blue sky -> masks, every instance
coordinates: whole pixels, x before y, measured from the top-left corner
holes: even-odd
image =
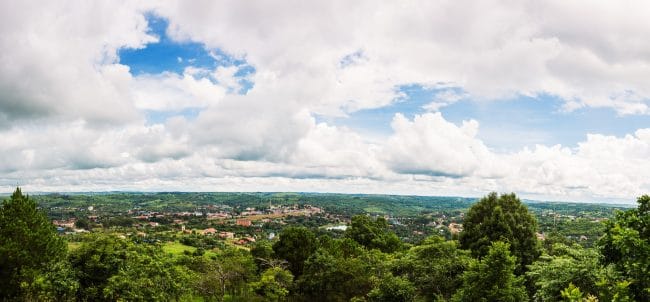
[[[123,48],[119,50],[119,63],[129,66],[132,74],[139,75],[144,73],[153,74],[165,72],[173,72],[181,74],[186,67],[191,66],[200,68],[213,69],[218,66],[233,65],[240,65],[246,62],[238,60],[224,54],[217,49],[212,50],[208,50],[204,44],[190,41],[177,42],[172,40],[166,33],[169,23],[165,18],[158,17],[150,13],[146,17],[148,28],[147,33],[159,38],[157,42],[149,43],[143,48]]]
[[[297,191],[480,196],[492,191],[513,192],[532,199],[598,201],[628,201],[650,189],[650,44],[642,43],[650,34],[646,16],[636,13],[650,10],[640,2],[623,9],[614,0],[583,4],[546,2],[534,6],[492,0],[481,4],[459,1],[415,4],[323,1],[300,5],[290,2],[126,3],[120,6],[0,3],[0,16],[5,21],[0,31],[0,103],[0,153],[0,190],[11,192],[14,185],[27,179],[26,189],[37,191],[131,190],[232,191]],[[575,14],[589,17],[576,21]]]
[[[531,147],[537,144],[576,147],[577,143],[585,140],[588,133],[621,136],[631,133],[650,124],[650,117],[646,115],[622,115],[610,108],[584,108],[568,112],[562,108],[564,102],[556,97],[543,95],[535,97],[522,96],[491,101],[475,100],[468,96],[452,104],[442,107],[440,111],[446,119],[459,125],[465,120],[474,119],[480,123],[479,137],[491,148],[503,151],[517,150],[527,146]],[[448,88],[438,89],[428,89],[419,85],[409,85],[398,88],[405,96],[394,101],[391,105],[379,108],[362,110],[352,113],[345,117],[327,119],[334,123],[379,136],[388,136],[392,131],[390,123],[396,113],[401,113],[410,117],[427,112],[423,107],[432,101],[437,93],[448,90]]]
[[[169,24],[168,20],[150,13],[146,15],[148,27],[147,33],[158,38],[157,42],[148,44],[143,48],[121,48],[118,53],[120,63],[129,67],[132,75],[153,74],[168,72],[180,74],[188,67],[201,68],[211,70],[221,66],[239,66],[239,71],[235,74],[242,77],[255,72],[254,68],[248,65],[244,59],[239,59],[229,55],[217,48],[209,49],[205,44],[192,41],[175,41],[166,34]],[[244,93],[251,88],[253,83],[243,80],[243,90],[239,93]]]

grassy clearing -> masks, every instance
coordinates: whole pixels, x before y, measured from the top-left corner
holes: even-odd
[[[197,249],[196,247],[185,245],[181,243],[177,242],[167,242],[163,244],[162,248],[164,252],[177,256],[182,255],[187,251],[191,253],[195,252]],[[206,250],[204,254],[205,257],[212,257],[217,255],[217,250]]]
[[[75,250],[81,246],[81,243],[79,242],[70,242],[66,243],[68,244],[68,251],[72,251]]]
[[[375,214],[385,214],[386,212],[383,208],[376,206],[371,206],[363,209],[365,212]]]
[[[188,246],[178,242],[166,242],[162,247],[163,251],[167,253],[170,253],[174,255],[181,255],[186,251],[192,252],[196,251],[197,247]]]

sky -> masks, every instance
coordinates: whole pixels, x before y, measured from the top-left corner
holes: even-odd
[[[527,199],[633,203],[637,196],[650,193],[650,38],[650,4],[646,1],[240,1],[0,1],[0,192],[10,192],[18,185],[28,192],[144,191],[284,191],[463,196],[482,196],[492,191],[513,192]]]

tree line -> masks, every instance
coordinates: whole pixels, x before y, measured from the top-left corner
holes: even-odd
[[[75,249],[69,249],[65,239],[59,236],[44,212],[38,208],[36,202],[18,189],[0,206],[0,300],[5,301],[650,301],[650,196],[638,197],[638,208],[617,212],[613,218],[604,222],[604,234],[593,249],[569,244],[561,238],[547,238],[543,244],[536,238],[537,222],[515,194],[489,194],[473,205],[464,217],[463,229],[456,241],[433,236],[418,244],[404,243],[392,230],[386,218],[354,215],[343,236],[336,238],[303,227],[289,226],[283,229],[276,241],[261,241],[249,250],[227,246],[208,254],[203,249],[181,255],[166,254],[158,244],[135,241],[104,232],[91,233]]]

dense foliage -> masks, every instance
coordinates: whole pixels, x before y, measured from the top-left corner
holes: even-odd
[[[418,296],[427,301],[436,301],[442,299],[449,299],[453,294],[462,284],[462,275],[469,265],[472,259],[468,251],[460,249],[457,241],[448,241],[441,237],[435,236],[427,239],[420,245],[412,247],[401,257],[395,261],[393,269],[394,273],[406,277],[412,284],[416,286]]]
[[[23,194],[19,188],[0,206],[0,299],[9,300],[21,298],[63,300],[67,299],[71,291],[77,288],[76,280],[71,280],[67,274],[69,270],[66,263],[62,262],[66,255],[66,242],[57,235],[54,227],[44,213],[38,210],[34,200]]]
[[[453,297],[452,301],[502,301],[519,302],[528,300],[522,277],[516,277],[514,273],[516,257],[510,255],[509,244],[497,241],[492,243],[488,250],[487,255],[479,261],[473,260],[469,267],[463,274],[463,284]]]
[[[0,207],[0,301],[527,301],[647,301],[649,292],[648,196],[639,197],[638,208],[611,214],[611,207],[532,203],[524,204],[513,194],[499,195],[493,193],[475,203],[464,199],[440,198],[429,202],[423,197],[408,197],[330,194],[266,193],[183,193],[72,195],[49,195],[39,197],[39,203],[17,190]],[[220,220],[208,220],[205,216],[210,210],[238,215],[254,206],[277,210],[300,209],[306,202],[326,209],[324,213],[302,216],[264,214],[249,227]],[[73,227],[59,227],[58,234],[49,219],[66,219],[77,216]],[[175,217],[153,209],[201,213]],[[209,226],[236,238],[223,238],[217,233],[199,232]],[[465,228],[460,234],[451,233],[451,222]],[[328,228],[342,224],[348,227],[345,231]],[[540,244],[537,238],[541,233],[544,243]]]
[[[600,281],[605,275],[604,269],[599,265],[599,256],[597,250],[593,249],[585,249],[578,245],[569,246],[558,243],[537,261],[530,266],[526,276],[535,284],[536,290],[534,298],[539,301],[562,301],[561,291],[566,288],[571,284],[581,289],[583,293],[595,295],[599,292],[598,285]]]
[[[514,194],[505,194],[499,196],[495,193],[491,193],[472,206],[465,217],[463,225],[464,229],[460,237],[460,242],[463,248],[470,249],[474,255],[480,257],[488,254],[493,242],[500,241],[509,243],[510,250],[516,260],[518,275],[526,271],[526,266],[536,260],[540,253],[539,243],[536,237],[537,223],[535,219],[528,210]]]
[[[289,264],[290,271],[296,276],[300,276],[303,273],[304,263],[307,259],[315,250],[317,246],[316,238],[313,232],[303,227],[288,227],[280,234],[279,239],[273,246],[274,254],[282,259],[285,259]]]
[[[620,275],[620,282],[629,283],[630,294],[636,299],[642,301],[650,301],[650,196],[644,195],[637,199],[638,208],[622,212],[618,212],[613,220],[606,222],[606,227],[605,234],[600,241],[600,246],[605,264],[610,264]]]
[[[352,217],[350,225],[345,232],[346,237],[354,240],[358,243],[369,249],[378,249],[384,252],[393,252],[399,249],[401,244],[400,240],[394,233],[389,231],[389,226],[387,222],[383,217],[379,217],[373,220],[372,218],[366,215],[358,215],[353,217]]]

